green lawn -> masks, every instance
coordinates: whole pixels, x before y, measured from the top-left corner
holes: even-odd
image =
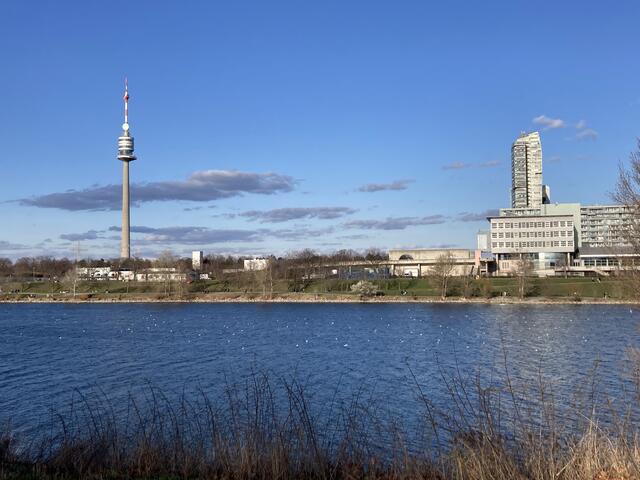
[[[82,295],[106,295],[149,294],[158,296],[224,292],[239,293],[262,293],[265,284],[250,275],[236,275],[219,279],[193,282],[189,284],[182,284],[178,282],[162,283],[102,281],[78,282],[76,286],[76,293]],[[532,278],[527,280],[527,296],[547,298],[569,297],[578,298],[602,298],[621,299],[626,297],[623,281],[616,279],[575,278]],[[433,278],[398,278],[390,279],[371,280],[384,295],[402,295],[421,297],[440,297],[440,287]],[[319,279],[305,281],[273,280],[273,293],[299,292],[323,294],[353,294],[351,287],[357,280]],[[501,296],[505,291],[507,296],[518,296],[518,282],[516,278],[484,278],[467,282],[467,295],[473,297]],[[0,283],[3,294],[15,291],[23,295],[40,295],[69,293],[73,290],[71,285],[54,282],[29,282],[25,283]],[[465,287],[461,278],[451,278],[447,296],[464,296]]]

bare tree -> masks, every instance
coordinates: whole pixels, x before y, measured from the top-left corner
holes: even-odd
[[[529,293],[530,280],[533,274],[534,268],[533,264],[526,254],[521,254],[515,264],[515,273],[517,280],[519,298],[523,298]]]
[[[158,258],[154,262],[156,267],[165,268],[176,268],[178,261],[178,257],[174,255],[171,251],[167,250],[162,252]]]
[[[5,277],[10,277],[13,273],[13,265],[12,261],[8,258],[0,258],[0,276]]]
[[[567,258],[563,255],[562,257],[558,258],[555,262],[555,266],[556,272],[560,269],[563,273],[564,278],[568,278],[569,264]]]
[[[75,299],[77,291],[78,278],[77,267],[73,267],[73,268],[67,271],[64,275],[61,280],[62,285],[66,287],[66,289],[71,290],[72,294]]]
[[[365,253],[365,259],[371,266],[374,272],[374,276],[377,280],[380,274],[381,266],[385,261],[388,261],[388,253],[381,250],[377,248],[369,248]]]
[[[15,276],[25,280],[29,277],[32,277],[35,267],[33,259],[28,257],[22,257],[16,261],[13,267],[14,272]]]
[[[255,284],[258,288],[262,290],[262,295],[267,298],[271,299],[273,296],[273,282],[275,257],[270,257],[266,259],[266,267],[263,269],[256,270],[252,272],[254,278]]]
[[[436,262],[431,269],[431,274],[436,280],[440,288],[441,296],[442,299],[446,298],[448,291],[448,285],[450,277],[454,274],[456,266],[456,260],[454,256],[451,252],[447,252],[440,255],[436,258]]]
[[[624,276],[627,281],[624,284],[634,296],[640,295],[640,272],[637,258],[640,254],[640,139],[638,139],[636,150],[629,155],[628,168],[620,163],[618,179],[615,190],[611,195],[614,201],[629,208],[629,221],[617,232],[625,241],[628,245],[628,252],[631,256],[620,255],[618,259],[618,274]]]
[[[474,278],[470,273],[465,271],[463,275],[461,284],[462,288],[462,293],[465,298],[469,298],[472,295],[473,289],[472,290]]]

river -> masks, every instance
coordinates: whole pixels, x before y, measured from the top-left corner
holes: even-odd
[[[61,412],[78,396],[104,395],[116,405],[129,395],[144,395],[144,390],[154,386],[169,395],[195,395],[203,391],[214,398],[223,395],[225,385],[242,384],[253,375],[266,373],[271,379],[298,379],[317,405],[324,405],[337,395],[346,398],[359,390],[382,404],[387,414],[407,418],[418,412],[417,387],[427,393],[432,403],[445,410],[451,401],[444,378],[450,374],[489,383],[504,375],[506,365],[513,382],[534,383],[541,371],[559,399],[568,399],[577,386],[590,382],[595,368],[602,393],[618,399],[630,384],[626,374],[628,348],[640,345],[640,314],[634,306],[610,305],[352,304],[6,304],[0,305],[0,421],[10,420],[13,428],[21,432],[38,427],[54,412]]]

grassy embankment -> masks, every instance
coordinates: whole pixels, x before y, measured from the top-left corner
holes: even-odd
[[[205,299],[262,298],[268,289],[251,274],[231,276],[222,280],[198,281],[189,284],[176,282],[161,282],[157,283],[100,281],[90,282],[78,282],[76,289],[76,300],[107,300],[146,299],[150,300],[173,299]],[[526,297],[540,299],[569,299],[573,301],[588,300],[631,300],[622,280],[614,278],[599,279],[574,277],[570,278],[533,278],[527,280]],[[272,296],[291,299],[313,296],[322,299],[360,297],[349,288],[357,281],[349,280],[326,279],[294,282],[283,280],[274,281]],[[465,282],[453,278],[447,296],[451,298],[489,299],[497,297],[518,298],[518,281],[514,278],[486,278]],[[435,281],[429,278],[411,279],[371,279],[383,296],[377,298],[440,299],[440,291]],[[69,299],[73,287],[55,282],[37,282],[17,283],[0,283],[0,300],[41,299]]]

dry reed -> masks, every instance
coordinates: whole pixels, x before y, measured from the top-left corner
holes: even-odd
[[[103,392],[88,398],[78,393],[66,413],[58,412],[44,433],[31,438],[18,437],[7,427],[0,436],[0,478],[114,479],[121,478],[284,479],[334,479],[575,480],[627,480],[640,478],[640,442],[637,420],[639,387],[628,396],[628,402],[616,409],[589,390],[577,396],[571,407],[558,407],[551,389],[541,376],[530,386],[516,386],[505,364],[502,381],[485,387],[477,376],[472,382],[458,372],[441,374],[449,396],[448,408],[437,407],[415,379],[416,392],[425,409],[417,413],[426,434],[422,442],[410,441],[398,422],[385,417],[376,403],[357,391],[348,402],[334,401],[321,416],[309,405],[310,398],[301,382],[280,380],[274,382],[265,374],[255,374],[241,386],[226,386],[224,401],[213,402],[203,391],[172,400],[151,385],[142,399],[130,395],[126,406],[114,405]]]

